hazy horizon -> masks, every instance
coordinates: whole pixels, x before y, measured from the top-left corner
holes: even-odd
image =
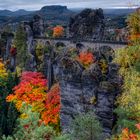
[[[99,8],[108,9],[125,8],[136,8],[140,2],[140,0],[124,0],[126,1],[118,0],[86,0],[86,2],[85,2],[82,0],[46,0],[29,0],[31,1],[23,0],[17,0],[19,1],[11,0],[0,0],[0,10],[10,10],[15,11],[21,9],[27,10],[30,11],[35,10],[39,10],[41,7],[45,6],[54,5],[60,5],[67,6],[69,8]]]

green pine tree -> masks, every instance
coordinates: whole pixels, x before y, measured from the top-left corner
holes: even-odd
[[[70,140],[100,140],[102,136],[101,137],[102,132],[102,128],[94,113],[92,112],[87,112],[89,113],[85,113],[77,116],[76,117],[73,122],[71,128]]]
[[[17,79],[16,81],[15,77],[11,74],[10,73],[7,79],[4,79],[0,78],[0,138],[3,135],[11,135],[13,131],[14,126],[15,127],[17,116],[18,118],[18,113],[16,109],[13,104],[14,103],[8,103],[6,102],[6,98],[11,92],[12,94],[12,89],[17,83]]]

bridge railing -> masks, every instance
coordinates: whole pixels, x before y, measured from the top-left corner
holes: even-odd
[[[50,40],[59,41],[70,41],[74,43],[82,42],[93,43],[99,43],[112,44],[119,44],[126,45],[129,43],[126,41],[117,41],[103,40],[95,40],[91,39],[87,40],[86,39],[76,40],[72,38],[55,38],[41,37],[36,37],[33,39],[39,39],[48,40],[52,41]]]

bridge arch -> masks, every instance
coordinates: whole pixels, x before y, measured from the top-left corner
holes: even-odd
[[[51,42],[50,41],[46,41],[45,44],[45,46],[50,46],[51,44]]]
[[[84,48],[86,46],[82,43],[77,43],[76,46],[76,48],[80,50]]]
[[[56,42],[55,47],[66,47],[65,43],[61,42]]]

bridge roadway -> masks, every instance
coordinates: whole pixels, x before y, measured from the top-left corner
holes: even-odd
[[[113,49],[122,48],[127,46],[128,42],[124,42],[110,41],[97,41],[93,40],[95,41],[88,40],[84,40],[76,42],[72,41],[72,39],[68,38],[51,38],[41,37],[37,37],[33,39],[36,40],[40,41],[44,44],[48,41],[49,41],[55,45],[56,45],[56,44],[61,42],[62,43],[66,45],[64,46],[76,46],[77,43],[83,44],[85,47],[92,47],[90,48],[94,47],[107,46],[109,46],[113,48]]]

